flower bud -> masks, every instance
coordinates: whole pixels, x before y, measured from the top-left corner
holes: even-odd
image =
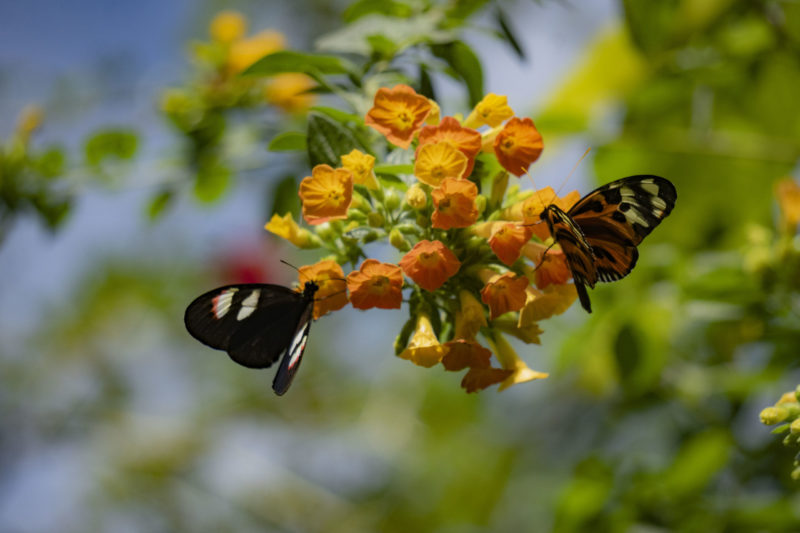
[[[401,199],[398,195],[394,190],[389,190],[385,195],[384,204],[387,209],[392,210],[397,209],[401,203]]]
[[[367,217],[367,221],[369,226],[375,228],[379,227],[383,227],[385,220],[384,216],[379,212],[370,212]]]
[[[762,410],[760,414],[760,419],[763,424],[768,425],[773,425],[784,421],[789,415],[788,410],[782,407],[776,407],[768,407]]]
[[[790,430],[791,434],[797,435],[800,434],[800,418],[796,418],[791,424],[790,426]]]
[[[486,197],[482,195],[478,195],[475,200],[475,206],[477,209],[479,214],[484,213],[482,212],[486,209],[487,203],[487,199]]]
[[[415,209],[423,209],[427,204],[427,195],[420,185],[415,184],[406,191],[405,200],[408,205]]]
[[[410,244],[399,230],[393,228],[389,235],[389,240],[390,244],[402,252],[406,252],[410,250],[411,247]]]

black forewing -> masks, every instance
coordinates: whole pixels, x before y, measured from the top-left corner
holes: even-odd
[[[250,368],[263,368],[271,366],[286,349],[291,341],[300,318],[308,306],[307,300],[299,293],[283,286],[268,284],[242,284],[223,286],[208,292],[195,299],[187,308],[184,319],[187,329],[193,337],[210,347],[226,351],[235,362]]]

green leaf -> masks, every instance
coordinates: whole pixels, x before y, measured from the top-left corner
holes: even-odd
[[[401,174],[412,174],[414,169],[414,164],[380,164],[375,166],[373,170],[377,174],[388,174],[392,175]]]
[[[104,161],[110,158],[125,160],[131,159],[135,155],[138,145],[138,139],[137,134],[129,130],[115,129],[111,129],[96,133],[89,138],[85,144],[85,154],[87,164],[92,167],[97,167]]]
[[[71,209],[72,203],[69,198],[57,198],[50,196],[46,196],[42,193],[30,199],[33,205],[49,229],[52,231],[56,230],[65,220]]]
[[[399,355],[405,349],[408,344],[409,339],[414,330],[416,322],[415,317],[412,316],[403,326],[400,332],[395,341],[394,345],[395,355]]]
[[[154,221],[161,217],[165,213],[167,208],[171,205],[174,200],[175,194],[174,190],[170,189],[165,189],[154,196],[149,203],[147,209],[147,216],[150,221]]]
[[[361,0],[353,3],[345,10],[342,16],[344,22],[350,23],[366,15],[376,13],[394,17],[405,18],[411,16],[413,12],[411,6],[403,3],[390,0]]]
[[[305,134],[300,132],[285,132],[277,135],[272,139],[268,146],[268,150],[273,151],[299,151],[306,150],[307,146]]]
[[[375,34],[365,37],[370,46],[373,53],[383,58],[390,59],[396,54],[398,47],[395,42],[380,34]]]
[[[37,171],[44,177],[50,179],[59,176],[64,172],[65,158],[64,152],[57,148],[52,148],[42,153],[38,159],[33,162]]]
[[[197,172],[194,192],[197,199],[202,202],[209,203],[216,201],[222,196],[229,186],[231,175],[231,170],[214,156],[202,158]]]
[[[424,63],[420,63],[419,69],[419,94],[435,101],[436,99],[433,83],[428,68]]]
[[[431,48],[433,54],[447,62],[457,77],[464,81],[468,92],[471,106],[476,105],[483,97],[483,76],[482,67],[479,59],[470,47],[461,41],[454,41],[449,43],[434,45]]]
[[[422,15],[406,18],[396,18],[374,13],[365,16],[339,30],[324,36],[316,42],[318,48],[329,52],[358,54],[364,56],[369,56],[373,50],[369,40],[373,36],[379,35],[396,44],[398,51],[422,43],[438,43],[451,42],[455,37],[455,31],[438,29],[443,16],[440,12],[431,11]]]
[[[293,175],[288,175],[275,184],[272,191],[272,205],[269,216],[276,214],[282,216],[290,211],[296,220],[300,212],[300,200],[297,192],[298,188],[296,180]]]
[[[502,35],[512,48],[521,60],[525,60],[525,54],[518,40],[514,34],[508,21],[504,11],[499,7],[495,10],[495,18],[497,23],[500,28]]]
[[[328,55],[305,53],[295,51],[283,50],[264,56],[245,70],[241,75],[272,75],[281,73],[294,72],[321,74],[344,74],[356,71],[355,67],[347,61],[336,56]]]
[[[365,150],[351,130],[339,122],[321,113],[311,112],[308,116],[308,123],[307,148],[310,162],[312,167],[318,164],[327,164],[336,168],[340,163],[340,156],[348,153],[355,149]]]
[[[310,109],[310,111],[316,111],[325,114],[342,123],[352,122],[363,125],[363,119],[361,116],[343,111],[335,108],[323,106],[315,106]]]

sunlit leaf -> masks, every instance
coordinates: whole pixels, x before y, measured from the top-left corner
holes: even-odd
[[[312,166],[323,163],[335,167],[339,166],[341,155],[346,154],[356,148],[364,151],[364,147],[360,144],[353,132],[341,123],[321,113],[313,112],[308,114],[308,124],[307,147],[310,162]]]
[[[129,130],[123,130],[104,130],[94,134],[86,141],[84,149],[87,163],[89,166],[96,167],[106,160],[112,158],[120,160],[126,160],[130,159],[135,155],[138,145],[138,137],[136,133]]]
[[[298,132],[283,132],[275,136],[270,142],[268,146],[268,150],[273,151],[299,151],[306,150],[307,146],[305,134]]]
[[[290,72],[332,74],[344,74],[355,71],[354,67],[344,59],[337,56],[307,53],[287,50],[282,50],[265,56],[254,63],[245,70],[241,75],[270,75]]]
[[[445,44],[439,44],[432,46],[433,53],[447,62],[454,74],[464,81],[468,91],[470,105],[474,107],[483,97],[483,72],[481,62],[475,53],[468,45],[461,41],[455,41]]]

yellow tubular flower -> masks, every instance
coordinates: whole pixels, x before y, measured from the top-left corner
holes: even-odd
[[[493,93],[489,93],[478,103],[464,122],[463,125],[470,128],[476,128],[485,125],[495,128],[514,115],[513,110],[507,105],[507,96],[503,95],[497,95]]]
[[[272,30],[266,30],[246,39],[238,40],[231,43],[228,59],[228,70],[232,73],[238,73],[244,70],[251,65],[264,56],[275,52],[285,48],[285,38],[282,33]]]
[[[431,105],[431,110],[425,121],[425,124],[435,126],[439,124],[440,120],[440,108],[437,102],[431,99],[427,99]]]
[[[533,380],[547,378],[549,374],[533,370],[527,366],[525,362],[520,359],[513,348],[504,337],[499,333],[496,334],[487,339],[493,352],[500,363],[503,369],[511,370],[512,374],[505,379],[500,385],[498,390],[501,391],[513,385]]]
[[[461,178],[468,164],[468,158],[451,143],[445,141],[423,145],[418,151],[414,167],[414,174],[420,181],[434,187],[438,187],[445,178]]]
[[[526,302],[520,311],[517,327],[524,328],[542,320],[564,312],[572,305],[577,297],[577,292],[574,284],[552,284],[542,291],[530,285],[525,289],[526,295]]]
[[[315,248],[320,246],[320,242],[313,233],[306,229],[299,226],[293,218],[291,213],[286,213],[283,217],[274,214],[269,222],[264,226],[266,230],[274,234],[287,240],[299,248]]]
[[[312,78],[304,74],[298,73],[283,73],[275,76],[270,79],[264,89],[264,96],[267,102],[289,113],[297,114],[305,112],[314,103],[316,96],[312,93],[308,91],[317,85]]]
[[[454,339],[474,340],[481,327],[487,326],[487,320],[485,315],[485,311],[483,306],[472,293],[466,290],[461,290],[459,294],[460,308],[455,315],[455,326]]]
[[[342,167],[352,171],[354,184],[364,186],[369,189],[378,189],[379,187],[374,171],[375,157],[364,153],[354,148],[349,154],[341,155]]]
[[[776,185],[775,189],[779,207],[782,217],[782,225],[789,233],[794,232],[800,220],[800,185],[790,178],[786,178],[779,181]]]
[[[226,10],[218,13],[212,20],[209,27],[209,32],[212,40],[224,44],[228,44],[243,37],[247,29],[247,20],[241,13],[231,10]]]
[[[398,355],[401,358],[409,360],[420,366],[427,367],[431,367],[439,363],[447,352],[446,348],[440,344],[434,333],[430,320],[426,315],[420,314],[417,320],[416,328],[411,340],[405,350]]]

